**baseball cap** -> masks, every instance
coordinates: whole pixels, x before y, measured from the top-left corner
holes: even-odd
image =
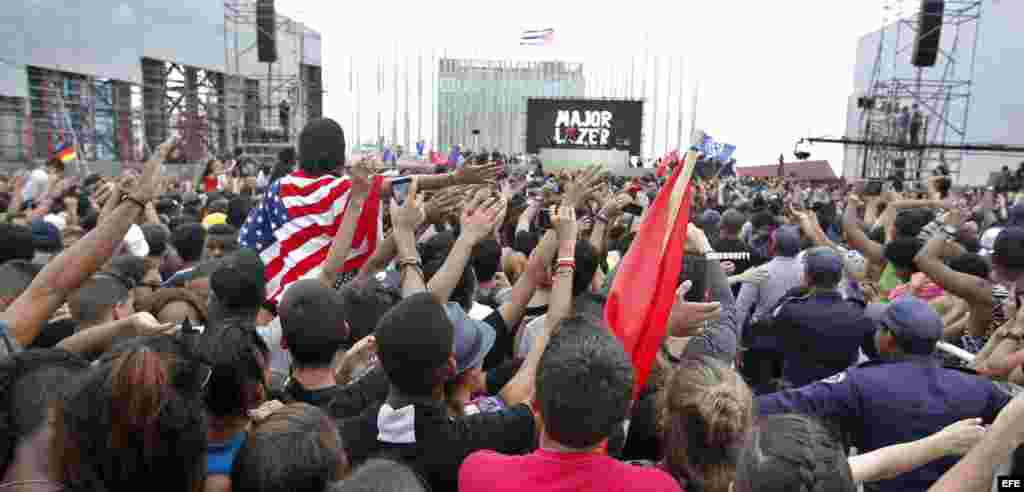
[[[865,315],[883,326],[894,334],[908,352],[915,355],[931,355],[935,348],[936,343],[941,339],[943,331],[943,322],[935,310],[926,302],[912,295],[905,295],[887,304],[872,303],[865,308]]]
[[[227,222],[227,215],[223,213],[217,212],[209,214],[202,220],[202,225],[206,230],[215,225],[224,224],[228,223]]]
[[[145,236],[144,232],[138,225],[132,224],[127,233],[123,241],[124,246],[131,255],[137,257],[144,257],[148,255],[150,251],[150,248]]]
[[[832,248],[823,246],[812,248],[804,254],[805,272],[812,276],[825,275],[835,276],[837,281],[841,275],[843,270],[843,259]]]
[[[496,333],[493,327],[483,321],[470,318],[459,304],[454,302],[448,302],[445,306],[445,310],[454,328],[454,338],[456,365],[456,372],[460,374],[471,368],[482,366],[483,361],[495,343]]]
[[[979,253],[983,256],[991,255],[992,251],[993,251],[996,239],[1002,231],[1004,227],[990,227],[982,234],[980,241],[981,249]]]
[[[783,226],[778,228],[774,231],[773,236],[775,247],[775,254],[787,257],[794,257],[800,252],[802,244],[799,233],[795,226]]]
[[[30,226],[33,242],[37,251],[48,253],[55,253],[60,251],[63,245],[61,235],[57,226],[42,219],[36,219],[31,222]]]
[[[701,225],[705,227],[713,225],[717,225],[721,222],[722,216],[718,211],[711,209],[705,211],[702,215],[701,221]]]
[[[1013,226],[1004,228],[997,236],[993,242],[992,251],[992,255],[993,263],[1005,268],[1016,271],[1024,270],[1024,227],[1019,227]]]

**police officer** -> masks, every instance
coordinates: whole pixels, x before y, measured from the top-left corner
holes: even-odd
[[[876,324],[875,343],[880,359],[867,362],[823,380],[795,389],[761,396],[756,399],[760,414],[802,413],[839,423],[859,450],[867,452],[887,446],[921,439],[961,419],[979,417],[989,424],[1011,398],[991,381],[964,370],[943,367],[932,354],[942,334],[943,324],[937,313],[926,302],[911,296],[904,296],[887,305],[870,304],[865,312]],[[924,491],[955,463],[955,458],[943,458],[893,479],[864,485],[866,491]]]
[[[828,247],[815,247],[804,252],[804,283],[798,296],[786,297],[774,311],[771,333],[761,335],[776,337],[778,347],[784,356],[783,379],[789,386],[803,386],[843,371],[857,362],[861,346],[867,354],[874,353],[874,323],[864,315],[864,302],[858,299],[845,300],[838,288],[843,272],[843,261],[836,251]]]

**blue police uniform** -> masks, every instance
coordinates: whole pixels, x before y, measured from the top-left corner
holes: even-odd
[[[875,323],[864,314],[865,304],[856,300],[847,300],[837,291],[826,291],[786,298],[774,312],[771,333],[762,333],[761,336],[770,336],[778,341],[773,344],[783,355],[783,380],[795,387],[806,385],[843,371],[857,362],[860,348],[869,356],[874,355],[874,343]]]
[[[959,420],[978,417],[990,424],[1011,397],[989,380],[962,369],[944,367],[936,360],[927,356],[908,356],[898,361],[869,361],[821,381],[800,388],[756,397],[759,414],[800,413],[819,417],[826,421],[837,422],[852,439],[851,443],[864,453],[887,446],[924,438]],[[943,458],[893,479],[863,485],[867,491],[901,492],[924,491],[956,462],[956,458]]]

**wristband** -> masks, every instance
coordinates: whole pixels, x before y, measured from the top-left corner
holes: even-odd
[[[124,194],[126,195],[122,195],[121,199],[122,203],[126,201],[137,205],[142,209],[145,210],[146,206],[145,202],[142,201],[128,194]]]
[[[562,258],[557,258],[556,262],[560,262],[559,263],[564,261],[569,262],[575,262],[575,257],[560,257]]]

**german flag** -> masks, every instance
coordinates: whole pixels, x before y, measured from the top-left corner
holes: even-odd
[[[62,162],[66,163],[77,158],[77,155],[75,151],[74,146],[68,145],[63,148],[57,154],[57,158]]]

